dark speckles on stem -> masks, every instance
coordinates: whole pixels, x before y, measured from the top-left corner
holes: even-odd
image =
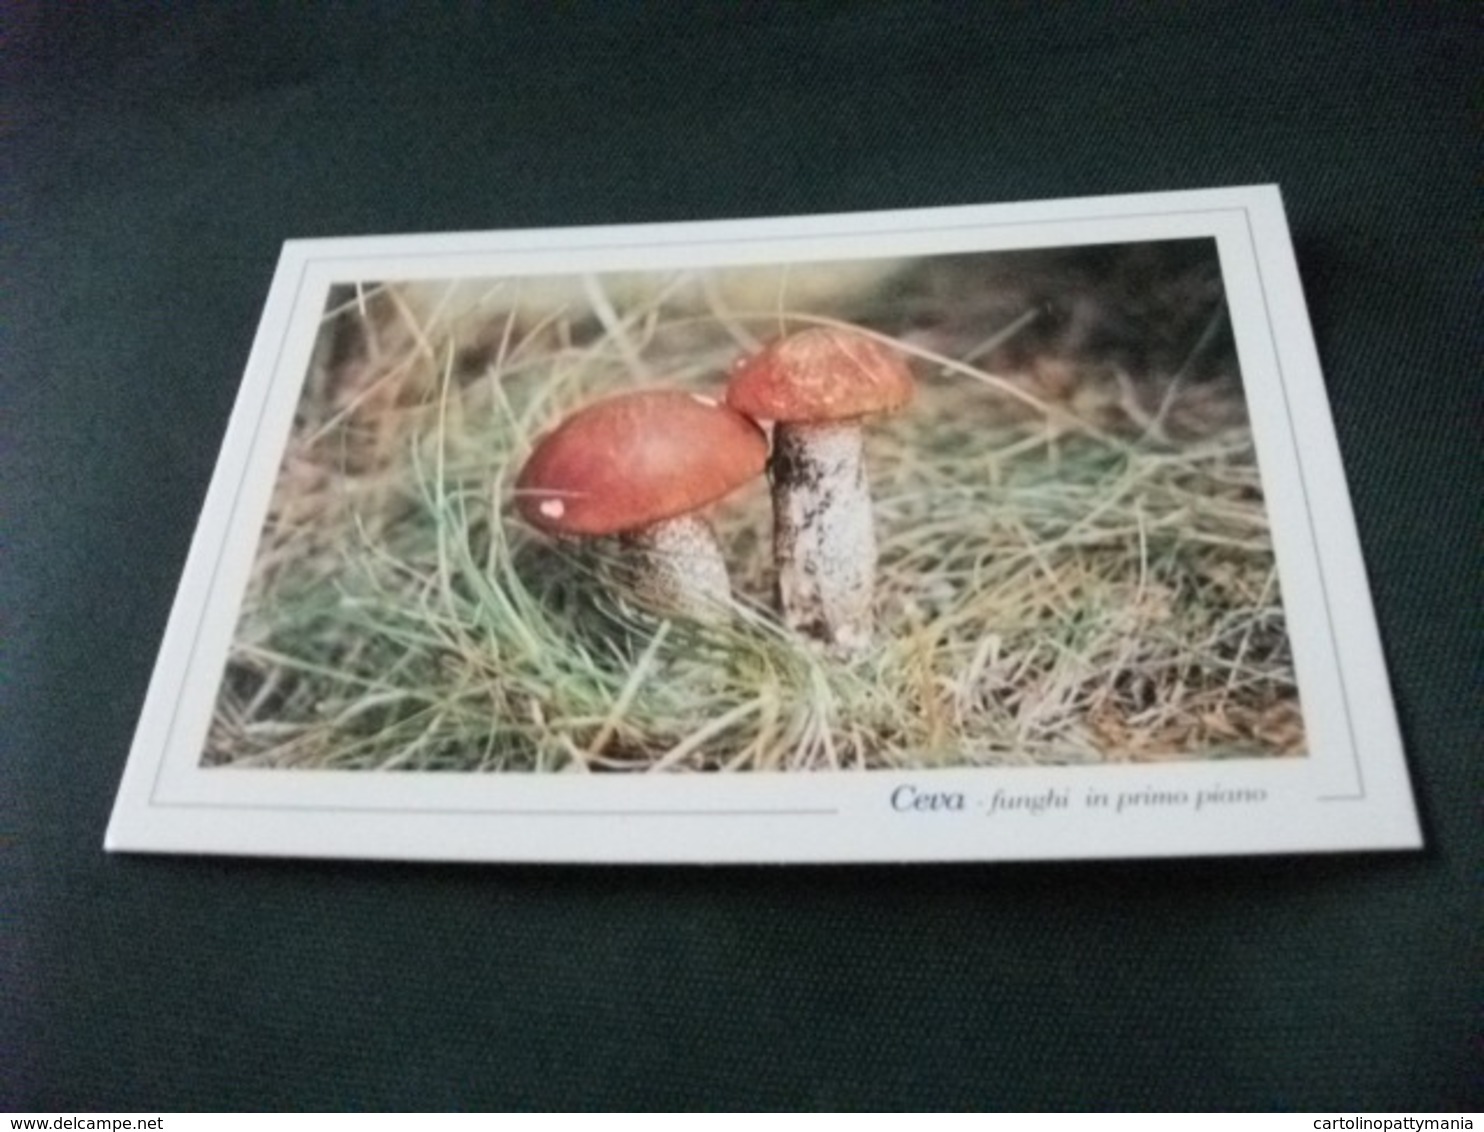
[[[780,430],[769,464],[769,476],[775,487],[810,490],[819,488],[825,470],[816,462],[808,459],[803,443],[791,435]]]
[[[848,653],[863,647],[870,639],[870,607],[876,552],[859,428],[850,424],[817,426],[780,424],[775,430],[773,454],[769,469],[774,505],[774,537],[779,603],[786,623],[799,632],[821,640]]]

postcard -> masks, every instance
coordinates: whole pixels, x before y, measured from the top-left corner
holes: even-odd
[[[705,223],[290,241],[284,247],[171,615],[105,841],[108,850],[479,861],[698,863],[889,862],[1216,855],[1417,848],[1421,837],[1333,426],[1278,189],[1263,186],[1109,198]]]

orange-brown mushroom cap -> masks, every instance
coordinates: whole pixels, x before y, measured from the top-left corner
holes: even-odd
[[[767,458],[767,440],[758,426],[739,413],[700,396],[664,389],[611,396],[577,411],[539,441],[516,480],[516,506],[527,521],[548,533],[598,536],[631,531],[696,510],[724,496],[762,472]]]
[[[834,327],[815,327],[775,341],[760,352],[740,360],[733,369],[727,392],[727,405],[755,419],[789,423],[836,421],[897,410],[912,398],[914,387],[910,371],[899,354],[866,335]]]

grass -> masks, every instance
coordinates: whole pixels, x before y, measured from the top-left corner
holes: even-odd
[[[877,645],[863,658],[843,664],[792,636],[772,616],[768,499],[761,480],[721,503],[712,516],[734,577],[734,616],[720,625],[653,617],[625,600],[621,556],[611,540],[557,544],[522,525],[510,506],[511,482],[535,439],[575,406],[618,389],[659,383],[714,394],[741,344],[840,314],[719,307],[677,312],[656,300],[598,310],[597,318],[507,318],[475,360],[438,313],[415,315],[390,292],[365,290],[348,303],[364,341],[350,360],[325,350],[303,399],[217,705],[204,761],[245,766],[546,772],[859,769],[967,765],[1064,764],[1300,754],[1304,739],[1253,446],[1234,382],[1195,384],[1078,370],[1063,397],[904,339],[921,382],[914,407],[871,428],[866,441],[880,546]]]

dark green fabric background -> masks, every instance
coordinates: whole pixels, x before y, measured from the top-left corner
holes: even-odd
[[[3,323],[3,714],[0,718],[0,1108],[56,1110],[246,1107],[686,1106],[1295,1107],[1372,1110],[1480,1106],[1484,1093],[1484,872],[1481,593],[1479,83],[1484,6],[1151,4],[1114,18],[1102,5],[492,6],[37,5],[7,5]],[[570,869],[104,857],[100,840],[178,577],[281,240],[287,237],[844,211],[1270,182],[1285,189],[1429,843],[1425,853],[1175,862],[840,869]]]

